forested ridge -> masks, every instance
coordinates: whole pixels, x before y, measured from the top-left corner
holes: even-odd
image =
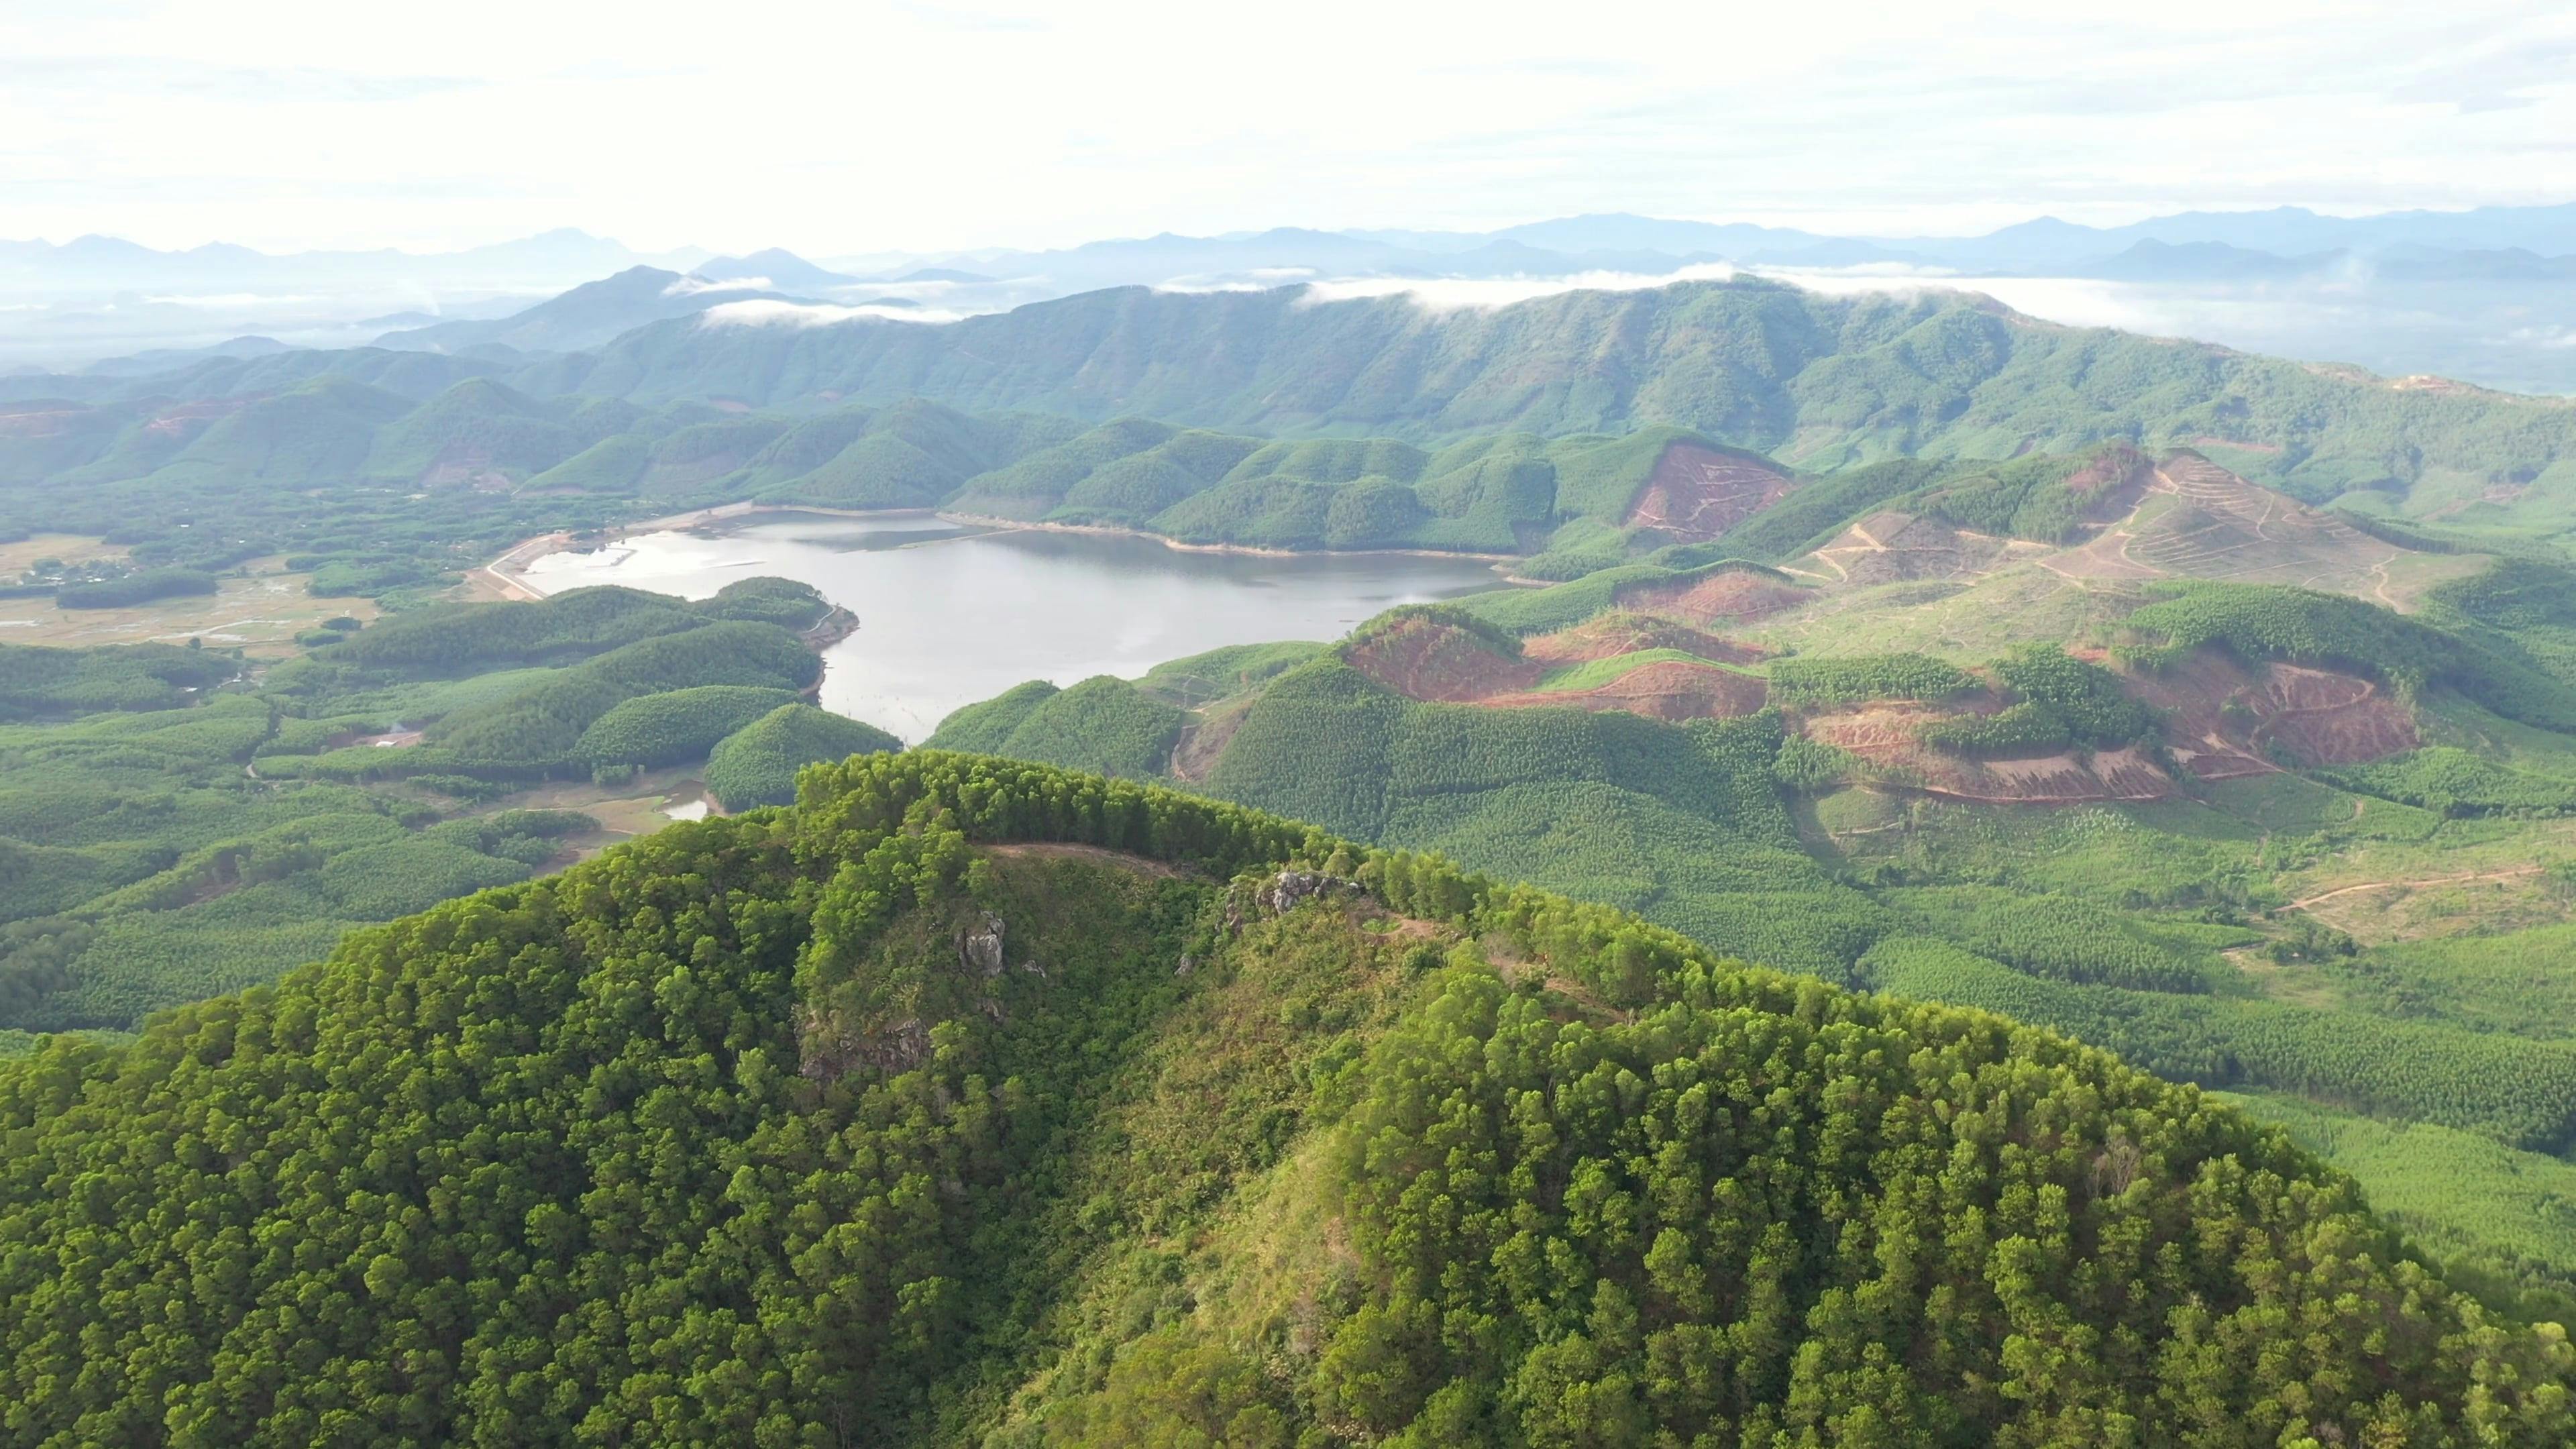
[[[864,1443],[2557,1444],[2571,1431],[2564,1332],[2518,1324],[2451,1290],[2283,1134],[2082,1047],[1975,1012],[1887,1001],[1739,964],[1629,917],[1217,803],[1041,767],[939,753],[866,757],[809,772],[798,808],[678,827],[582,867],[365,931],[281,983],[174,1012],[119,1049],[59,1039],[0,1071],[0,1374],[0,1425],[24,1443]]]
[[[938,327],[878,320],[799,328],[727,327],[689,316],[643,327],[595,351],[526,359],[358,349],[215,359],[157,377],[36,377],[1,383],[0,488],[0,532],[71,531],[138,545],[133,578],[65,582],[73,599],[144,598],[271,552],[307,561],[323,589],[372,596],[430,587],[518,538],[557,528],[583,530],[736,499],[857,509],[949,506],[980,515],[1142,529],[1185,541],[1299,549],[1417,547],[1532,556],[1535,577],[1565,579],[1671,542],[1627,516],[1668,443],[1818,480],[1720,551],[1779,559],[1819,530],[1902,494],[1961,527],[2064,543],[2087,523],[2082,478],[2102,450],[2206,448],[2255,481],[2313,503],[2342,499],[2360,526],[2415,548],[2561,530],[2550,508],[2576,460],[2576,410],[2559,400],[2397,384],[2353,372],[2031,319],[1965,295],[1827,297],[1741,277],[1632,292],[1573,292],[1498,309],[1429,310],[1404,297],[1317,302],[1295,287],[1250,294],[1089,293]]]

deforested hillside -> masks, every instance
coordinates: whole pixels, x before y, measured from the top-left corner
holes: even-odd
[[[0,1366],[11,1437],[29,1443],[1489,1444],[1691,1443],[2551,1445],[2571,1433],[2565,1333],[2497,1314],[2449,1285],[2285,1134],[2058,1037],[1980,1013],[1870,997],[1736,963],[1631,918],[1170,792],[967,756],[873,756],[809,773],[797,808],[680,827],[555,878],[489,892],[368,932],[277,985],[174,1013],[122,1048],[57,1040],[0,1069],[0,1233]]]
[[[1913,569],[1838,581],[1732,560],[1686,567],[1633,563],[1560,585],[1394,609],[1331,645],[1228,651],[1082,687],[1082,711],[1040,681],[957,711],[929,743],[1071,765],[1117,757],[1115,768],[1635,912],[1718,950],[1834,982],[1982,1007],[2068,1032],[2169,1079],[2244,1091],[2357,1173],[2462,1273],[2541,1314],[2576,1312],[2576,1236],[2498,1217],[2487,1203],[2576,1171],[2576,1029],[2547,960],[2569,917],[2576,790],[2576,583],[2564,567],[2445,553],[2407,558],[2477,570],[2448,580],[2392,567],[2415,614],[2360,596],[2269,584],[2053,571],[2159,498],[2144,461],[2090,476],[2129,487],[2068,529],[2051,488],[2089,472],[2041,458],[2032,467],[1954,472],[1907,503],[1956,545],[1961,515],[2074,542],[1984,538],[1996,557],[1951,578]],[[2321,536],[2278,510],[2247,515],[2235,553]],[[2402,1151],[2355,1147],[2417,1124]],[[1888,551],[1930,547],[1888,530]]]

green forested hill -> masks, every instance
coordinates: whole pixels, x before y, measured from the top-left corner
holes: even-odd
[[[243,487],[335,490],[351,481],[487,493],[533,486],[578,519],[581,499],[656,505],[746,497],[840,507],[921,507],[965,495],[981,512],[1151,526],[1188,539],[1300,547],[1421,546],[1531,552],[1517,526],[1618,518],[1649,461],[1575,457],[1540,440],[1637,438],[1663,427],[1837,477],[1884,460],[2080,455],[2106,442],[2201,449],[2245,476],[2315,503],[2340,497],[2383,531],[2434,523],[2491,538],[2559,533],[2576,468],[2576,406],[2033,320],[1963,294],[1828,297],[1744,278],[1628,292],[1573,292],[1495,309],[1428,310],[1401,296],[1316,303],[1299,290],[1187,295],[1121,288],[937,326],[867,320],[812,327],[725,326],[683,317],[511,374],[426,353],[290,353],[141,380],[37,379],[0,386],[0,525],[166,535],[189,516],[257,508]],[[1816,529],[1924,480],[1886,474],[1799,512]],[[1352,442],[1340,457],[1318,448],[1263,458],[1263,437]],[[1982,519],[2010,487],[1953,500]],[[1522,497],[1534,461],[1551,462],[1555,484]],[[1113,424],[1120,438],[1075,437],[1083,422]],[[1798,543],[1785,519],[1768,547]]]
[[[1166,792],[964,756],[875,756],[814,773],[797,810],[681,827],[557,878],[489,893],[360,935],[280,985],[187,1008],[120,1049],[58,1040],[0,1071],[0,1424],[24,1443],[1358,1444],[2547,1445],[2571,1433],[2565,1333],[2497,1317],[2420,1265],[2335,1173],[2211,1099],[1993,1016],[1875,999],[1729,962],[1633,919]]]
[[[2401,387],[2357,372],[2256,357],[2211,346],[2035,322],[1981,299],[1950,294],[1829,298],[1770,282],[1741,279],[1626,292],[1573,292],[1497,309],[1429,310],[1399,297],[1314,303],[1299,290],[1183,295],[1132,288],[1085,294],[936,328],[885,322],[807,328],[707,327],[686,320],[645,327],[549,376],[548,385],[647,402],[720,396],[779,406],[824,393],[872,400],[920,395],[966,409],[1030,408],[1098,419],[1128,412],[1196,426],[1276,433],[1381,433],[1429,441],[1491,431],[1614,432],[1667,423],[1812,465],[1834,466],[1905,454],[2003,458],[2120,438],[2162,445],[2217,438],[2247,448],[2230,463],[2318,498],[2383,478],[2407,485],[2429,469],[2500,478],[2576,456],[2576,406],[2458,388]]]

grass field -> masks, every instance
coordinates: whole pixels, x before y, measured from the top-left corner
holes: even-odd
[[[240,648],[247,658],[282,659],[303,652],[294,637],[336,616],[372,621],[380,612],[371,598],[318,598],[306,591],[312,575],[285,571],[282,557],[270,557],[245,564],[246,577],[222,577],[216,595],[170,598],[128,608],[62,610],[49,598],[0,600],[0,642],[78,647],[151,641],[178,643],[200,637],[207,648]],[[60,552],[61,539],[47,552],[25,553],[49,535],[7,547],[7,554],[72,559],[76,554]],[[0,558],[0,574],[13,572],[5,558]],[[113,556],[111,551],[88,556]]]
[[[1747,635],[1768,647],[1821,655],[1845,655],[1918,652],[1962,663],[1982,663],[2036,637],[2076,642],[2107,631],[2136,601],[2128,591],[2076,583],[2031,563],[2016,563],[1972,583],[1918,580],[1823,592],[1803,607],[1765,619]]]

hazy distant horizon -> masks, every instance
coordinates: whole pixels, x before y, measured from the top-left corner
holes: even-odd
[[[1612,211],[1735,218],[1850,235],[1972,234],[2034,215],[2109,224],[2172,211],[2295,204],[2335,213],[2563,200],[2576,121],[2576,13],[2530,0],[2443,7],[2294,0],[2257,7],[2203,0],[2080,17],[2040,0],[2007,0],[1972,17],[1835,0],[1795,8],[1683,7],[1612,0],[1585,9],[1393,7],[1324,0],[1288,15],[1134,0],[1070,10],[1029,0],[980,0],[971,7],[886,0],[824,10],[757,0],[725,9],[537,7],[482,0],[351,9],[307,0],[208,8],[176,0],[0,10],[0,214],[17,237],[106,234],[169,249],[222,240],[267,250],[466,247],[541,231],[568,218],[643,251],[785,247],[805,254],[1065,246],[1098,237],[1239,232],[1287,218],[1315,227],[1490,230],[1521,218]]]

